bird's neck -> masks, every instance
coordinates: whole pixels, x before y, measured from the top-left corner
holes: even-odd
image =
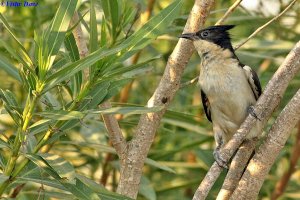
[[[223,48],[223,47],[214,43],[203,40],[199,40],[194,42],[194,45],[198,53],[204,61],[205,60],[211,60],[209,59],[221,60],[219,61],[226,59],[235,59],[239,61],[238,57],[236,56],[232,47],[231,44],[228,44],[227,48]]]

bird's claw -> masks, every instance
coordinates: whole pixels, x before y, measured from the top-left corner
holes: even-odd
[[[253,106],[249,106],[248,109],[248,113],[254,117],[256,119],[260,121],[262,120],[257,116],[257,114],[255,112],[254,107]]]
[[[227,169],[229,168],[228,165],[227,161],[224,159],[222,157],[220,153],[220,148],[218,147],[214,150],[213,155],[215,160],[220,167]]]

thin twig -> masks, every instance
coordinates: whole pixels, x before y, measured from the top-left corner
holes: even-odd
[[[83,58],[87,56],[89,52],[85,41],[84,42],[84,37],[83,32],[81,28],[81,24],[77,22],[79,22],[79,17],[78,12],[75,12],[72,19],[70,23],[70,27],[71,27],[77,24],[77,25],[72,31],[73,34],[79,51],[80,58]],[[84,79],[87,80],[89,76],[89,70],[87,67],[83,72],[84,76]]]
[[[123,136],[120,128],[118,122],[113,115],[108,114],[106,115],[102,115],[104,123],[107,129],[109,137],[119,157],[123,157],[126,147],[126,142],[124,137]],[[82,29],[81,28],[79,23],[73,31],[74,37],[80,53],[80,58],[85,58],[88,54],[88,50],[86,42],[84,41]],[[77,12],[76,12],[73,17],[70,24],[74,24],[78,21],[79,17]],[[109,102],[105,102],[100,106],[103,108],[110,108],[111,106]],[[85,78],[88,79],[88,71],[83,74],[85,74]]]
[[[218,20],[215,25],[219,25],[223,24],[223,23],[227,18],[239,5],[242,1],[243,0],[236,0],[234,4],[232,4],[232,5],[226,12],[221,19]]]
[[[116,119],[112,114],[102,114],[102,117],[108,133],[110,140],[118,155],[121,160],[125,158],[126,155],[127,143],[123,135],[120,127],[117,120]],[[99,106],[102,108],[107,108],[105,109],[111,108],[111,104],[108,101],[103,103]]]
[[[261,26],[255,31],[246,39],[234,47],[234,50],[236,50],[246,43],[248,41],[255,36],[262,30],[270,24],[276,20],[289,10],[295,3],[298,0],[293,0],[284,10],[269,21],[268,22]]]
[[[188,86],[193,84],[197,82],[199,78],[198,76],[196,77],[191,80],[181,84],[180,86],[180,90],[181,89]]]

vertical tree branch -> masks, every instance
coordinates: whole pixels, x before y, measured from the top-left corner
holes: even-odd
[[[74,36],[78,49],[80,57],[81,58],[83,58],[87,56],[89,52],[85,41],[84,42],[84,38],[83,33],[81,27],[79,22],[78,24],[79,18],[79,16],[77,10],[74,14],[72,19],[70,23],[70,27],[74,26],[77,22],[78,23],[76,27],[74,28],[72,32]],[[84,79],[87,80],[89,76],[89,70],[87,67],[84,71],[83,69]]]
[[[255,112],[263,125],[267,122],[274,110],[279,104],[279,103],[282,98],[283,94],[292,78],[293,78],[300,69],[300,42],[298,42],[293,49],[292,49],[267,85],[262,95],[259,99],[254,108]],[[257,121],[252,115],[249,115],[234,135],[232,139],[227,143],[221,151],[220,154],[224,161],[228,161],[239,147],[246,136]],[[209,191],[217,179],[223,169],[215,162],[214,163],[199,186],[195,194],[193,199],[196,200],[205,199]]]
[[[121,160],[126,157],[126,152],[127,144],[125,138],[124,138],[120,127],[118,122],[114,116],[113,114],[102,114],[102,117],[109,136],[109,138],[118,155]],[[99,106],[102,108],[111,108],[111,104],[108,101],[103,103]]]
[[[275,200],[279,198],[284,192],[287,186],[291,176],[295,171],[296,169],[297,163],[300,157],[300,120],[298,123],[298,129],[296,139],[292,153],[290,160],[289,167],[288,171],[285,173],[277,183],[275,187],[275,189],[272,194],[271,200]]]
[[[117,153],[119,157],[124,157],[124,153],[126,148],[126,142],[124,137],[123,136],[120,128],[118,122],[113,115],[109,114],[105,114],[107,115],[102,115],[104,123],[108,132],[109,137],[112,142],[113,146],[116,150]],[[74,29],[73,32],[76,43],[79,50],[80,56],[80,58],[83,58],[87,56],[89,52],[85,41],[84,42],[83,33],[79,23]],[[79,17],[77,12],[76,11],[71,21],[71,26],[75,25],[78,21]],[[111,108],[111,104],[109,102],[105,102],[99,107],[106,108]],[[86,80],[88,79],[89,73],[88,71],[84,71],[84,75]]]
[[[300,118],[300,88],[298,91],[287,105],[280,114],[271,128],[264,142],[260,147],[257,152],[251,160],[248,166],[246,171],[241,179],[237,188],[233,194],[231,200],[240,200],[245,199],[249,200],[256,199],[264,180],[280,151],[284,146],[292,130],[295,126],[297,122]]]
[[[160,106],[164,106],[163,110],[157,113],[150,113],[142,115],[136,130],[134,138],[128,144],[127,158],[121,160],[121,168],[120,181],[118,187],[117,192],[132,198],[136,198],[142,173],[142,169],[150,147],[154,139],[155,133],[160,123],[160,121],[170,102],[173,98],[180,85],[181,77],[187,63],[193,52],[193,46],[191,41],[184,40],[180,39],[177,44],[173,52],[170,56],[162,78],[158,86],[153,95],[148,102],[148,107]],[[193,7],[184,30],[184,32],[195,32],[201,27],[202,27],[209,13],[209,11],[213,3],[213,0],[195,0],[195,3]]]

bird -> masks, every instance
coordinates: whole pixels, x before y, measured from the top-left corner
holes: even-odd
[[[235,27],[235,25],[217,25],[208,27],[193,33],[185,33],[178,37],[192,41],[195,48],[201,58],[200,73],[198,80],[201,90],[201,98],[204,110],[207,118],[212,124],[214,136],[216,144],[213,154],[215,161],[222,167],[228,168],[227,163],[220,155],[220,150],[233,136],[249,113],[258,119],[253,107],[260,96],[262,92],[261,85],[258,76],[254,70],[250,67],[241,63],[239,59],[236,55],[232,45],[229,30]],[[261,128],[262,124],[257,122],[245,139],[249,139],[257,137]]]

